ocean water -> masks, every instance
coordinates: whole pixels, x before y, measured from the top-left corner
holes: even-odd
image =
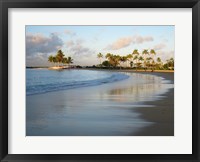
[[[130,78],[129,77],[129,76],[123,73],[117,73],[101,71],[81,70],[64,70],[56,71],[58,70],[38,69],[26,69],[26,96],[30,95],[39,94],[55,91],[71,89],[77,88],[84,87],[94,86],[103,84],[110,83],[122,80]]]

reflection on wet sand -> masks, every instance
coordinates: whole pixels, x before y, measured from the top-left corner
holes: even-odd
[[[39,95],[29,96],[28,95],[26,104],[27,108],[26,120],[27,124],[27,135],[32,136],[42,135],[49,136],[66,136],[70,135],[75,136],[122,136],[136,133],[147,126],[151,125],[152,123],[141,118],[139,113],[133,110],[140,107],[147,107],[151,108],[152,105],[145,105],[144,101],[153,101],[157,100],[159,96],[167,92],[169,88],[173,88],[173,85],[159,77],[143,74],[127,73],[130,77],[126,80],[121,81],[98,86],[81,88],[63,91],[53,92]]]

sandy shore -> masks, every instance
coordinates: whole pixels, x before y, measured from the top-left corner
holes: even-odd
[[[153,78],[152,75],[155,75],[171,81],[172,85],[174,82],[174,73],[148,72],[132,72],[136,76],[139,83],[144,79],[155,79],[153,84],[143,85],[145,84],[136,85],[132,85],[134,81],[129,79],[123,81],[96,86],[59,91],[36,95],[26,97],[26,135],[31,136],[70,136],[68,135],[77,136],[174,136],[174,91],[173,86],[164,85],[160,83],[159,79]],[[122,70],[125,72],[132,73],[130,70]]]
[[[146,119],[145,120],[153,122],[154,124],[145,128],[137,133],[134,133],[134,135],[143,136],[173,136],[174,134],[174,87],[167,92],[168,93],[163,94],[163,98],[159,100],[149,102],[145,102],[145,104],[154,106],[151,109],[143,107],[141,108],[137,108],[136,111],[140,113],[142,118]],[[150,74],[160,76],[166,79],[171,81],[174,85],[174,73],[157,73],[155,72]]]
[[[149,126],[148,126],[136,133],[135,132],[130,135],[139,136],[174,136],[174,88],[171,88],[167,93],[163,94],[161,99],[157,99],[156,101],[145,102],[142,104],[147,105],[151,105],[151,109],[148,108],[150,107],[140,107],[133,110],[137,111],[143,119],[153,123],[155,123]],[[118,70],[116,71],[123,72],[135,73],[144,74],[149,74],[161,77],[167,80],[170,80],[171,83],[174,84],[174,71],[172,70],[155,70],[154,72],[141,70],[136,71],[134,70]]]

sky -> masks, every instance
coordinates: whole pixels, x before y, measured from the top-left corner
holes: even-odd
[[[156,53],[156,57],[160,57],[163,62],[172,57],[174,57],[175,45],[175,30],[174,26],[68,26],[32,26],[28,25],[26,28],[26,66],[49,66],[48,57],[50,55],[56,55],[57,51],[61,49],[67,57],[70,56],[74,59],[73,64],[75,65],[88,66],[100,64],[97,55],[100,51],[104,56],[108,53],[117,54],[124,56],[132,53],[134,49],[138,49],[140,54],[145,49],[154,49]]]

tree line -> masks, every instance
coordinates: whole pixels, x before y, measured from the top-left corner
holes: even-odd
[[[98,53],[97,56],[99,59],[100,63],[98,66],[100,67],[115,68],[119,67],[122,68],[122,67],[139,69],[143,69],[148,70],[146,69],[156,70],[154,69],[163,70],[174,70],[174,60],[175,59],[171,58],[168,60],[166,60],[166,63],[163,63],[160,57],[155,58],[156,54],[155,50],[154,49],[148,50],[149,49],[145,49],[140,53],[136,48],[132,53],[125,56],[116,55],[116,54],[107,53],[105,56],[106,60],[105,59],[102,63],[102,60],[104,57],[102,53]],[[121,65],[124,64],[126,63],[125,67]]]
[[[65,56],[62,50],[58,50],[56,55],[54,56],[55,55],[51,55],[48,57],[48,61],[51,63],[55,63],[54,64],[59,66],[62,65],[67,65],[68,64],[69,65],[73,63],[73,59],[70,57],[65,57]]]

